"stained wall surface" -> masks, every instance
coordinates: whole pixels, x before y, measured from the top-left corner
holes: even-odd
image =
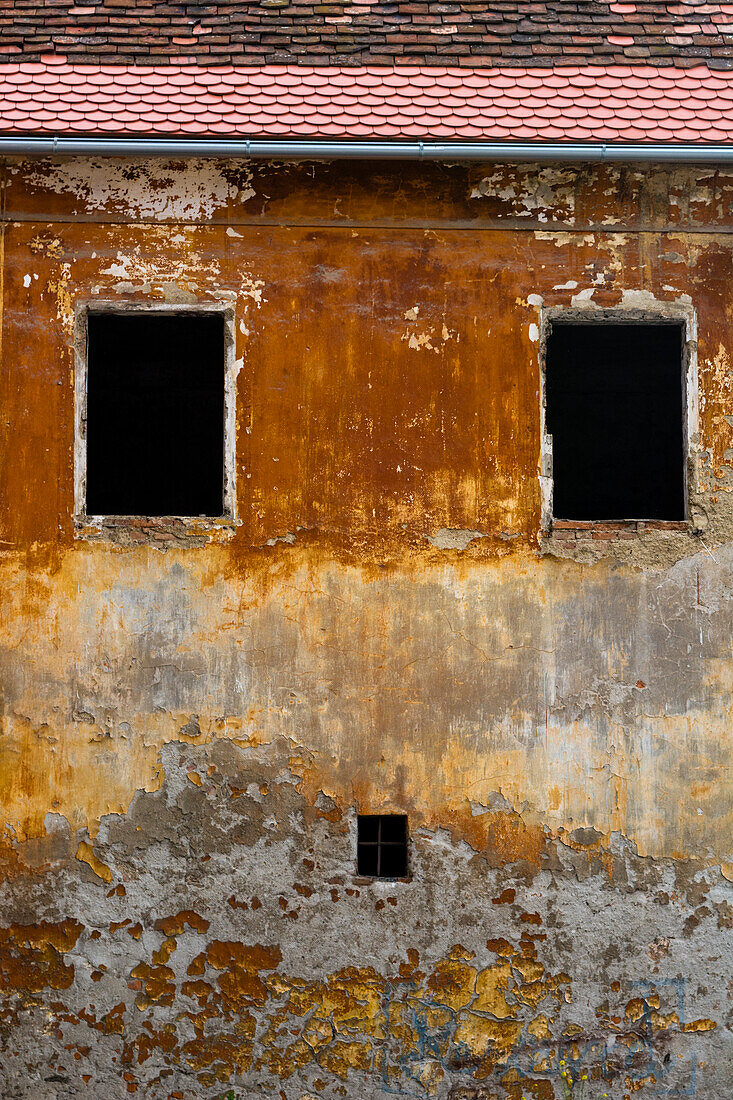
[[[730,764],[733,531],[733,175],[710,168],[575,167],[57,160],[5,162],[2,171],[0,442],[0,775],[3,831],[0,896],[0,1092],[4,1098],[238,1097],[369,1100],[391,1096],[495,1100],[693,1096],[721,1100],[730,1097]],[[83,311],[100,303],[223,307],[232,321],[230,435],[235,518],[218,522],[112,524],[75,516],[76,413],[84,355]],[[542,356],[546,317],[559,308],[683,318],[686,328],[689,524],[547,531],[547,448],[542,429]],[[355,866],[356,813],[397,811],[410,815],[410,878],[392,883],[358,879]],[[178,425],[195,450],[196,421]]]

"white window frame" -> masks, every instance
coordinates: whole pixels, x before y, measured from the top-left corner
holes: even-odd
[[[235,314],[234,307],[215,302],[186,305],[112,300],[80,302],[76,309],[74,346],[75,372],[74,516],[77,530],[93,529],[97,532],[100,527],[129,527],[144,517],[164,528],[167,520],[174,519],[193,524],[199,529],[237,523],[236,480],[236,403]],[[88,319],[91,314],[193,316],[213,313],[222,317],[224,328],[224,404],[223,513],[218,516],[203,517],[177,516],[143,517],[135,515],[89,515],[86,510],[87,456]]]
[[[682,341],[681,384],[683,388],[683,434],[685,523],[691,524],[690,503],[696,493],[699,428],[698,355],[697,316],[692,304],[659,302],[649,305],[623,305],[603,308],[585,304],[581,306],[550,306],[542,308],[540,314],[540,419],[541,441],[540,469],[541,505],[541,532],[549,535],[554,521],[567,519],[553,514],[553,452],[552,437],[547,433],[546,394],[547,343],[553,322],[602,325],[615,323],[644,324],[676,323],[682,326]]]

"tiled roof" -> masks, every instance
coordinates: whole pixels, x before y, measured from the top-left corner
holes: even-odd
[[[683,70],[617,66],[601,69],[595,67],[463,69],[414,66],[391,67],[276,66],[200,68],[195,66],[135,67],[72,65],[58,61],[0,65],[0,125],[5,133],[146,134],[258,137],[296,137],[522,141],[723,142],[733,139],[733,72],[712,72],[704,66]]]
[[[712,68],[733,68],[733,3],[709,3],[704,0],[495,0],[182,0],[0,0],[0,53],[30,58],[50,52],[114,63],[197,61],[202,64],[273,63],[391,64],[396,61],[442,65],[466,61],[469,65],[498,66],[637,63],[692,65],[708,62]]]

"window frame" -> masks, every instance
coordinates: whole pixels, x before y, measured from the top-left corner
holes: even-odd
[[[79,303],[76,310],[74,344],[74,519],[77,534],[98,536],[100,529],[129,528],[144,524],[150,530],[166,530],[175,522],[195,529],[199,532],[238,524],[236,489],[236,386],[237,368],[235,358],[235,312],[233,306],[216,302],[185,305],[174,303],[134,301],[95,300]],[[223,415],[224,419],[223,484],[223,510],[221,515],[200,517],[170,515],[154,516],[115,514],[88,514],[86,508],[87,459],[88,323],[91,314],[188,316],[212,313],[222,316],[224,332],[224,396]]]
[[[356,813],[356,837],[355,870],[356,877],[360,882],[381,883],[403,882],[411,880],[409,814],[401,812],[387,812],[374,814]],[[384,875],[380,873],[381,867],[381,849],[385,847],[403,847],[404,843],[405,867],[405,874],[393,875]],[[385,841],[381,840],[382,822],[387,817],[399,817],[404,819],[404,826],[405,834],[404,841]],[[377,873],[372,876],[359,870],[359,851],[361,847],[375,848],[377,852]],[[369,817],[378,817],[378,839],[372,842],[359,840],[360,820]]]
[[[576,523],[554,514],[553,441],[547,430],[547,347],[553,323],[599,326],[617,324],[633,325],[676,324],[682,329],[682,354],[680,366],[680,380],[682,388],[682,408],[684,520],[646,520],[642,517],[622,521],[630,526],[641,527],[646,523],[655,529],[679,530],[681,523],[687,531],[692,529],[690,503],[694,496],[697,471],[696,452],[692,442],[697,439],[699,419],[697,344],[697,318],[692,304],[659,302],[652,306],[637,307],[624,305],[611,307],[601,307],[590,304],[581,306],[552,306],[542,308],[540,315],[540,338],[539,349],[540,371],[540,429],[541,449],[539,471],[541,498],[541,535],[551,536],[555,523]],[[577,521],[578,528],[602,528],[610,521]]]

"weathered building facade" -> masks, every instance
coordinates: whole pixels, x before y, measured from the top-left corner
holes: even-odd
[[[186,0],[0,1],[0,1100],[421,1100],[729,1100],[733,1093],[731,784],[733,501],[733,5],[681,0],[476,0],[190,2]]]
[[[119,160],[6,160],[3,170],[0,568],[3,822],[0,967],[2,1097],[318,1097],[625,1098],[730,1096],[730,787],[726,780],[731,708],[733,171],[702,167]],[[173,315],[219,310],[226,321],[228,515],[220,520],[98,521],[85,516],[79,487],[89,312],[155,308]],[[554,525],[548,522],[543,370],[551,319],[566,316],[592,321],[675,321],[684,336],[687,517],[679,522]],[[406,813],[409,825],[409,874],[385,882],[356,873],[356,815]],[[196,418],[174,426],[196,448]]]

